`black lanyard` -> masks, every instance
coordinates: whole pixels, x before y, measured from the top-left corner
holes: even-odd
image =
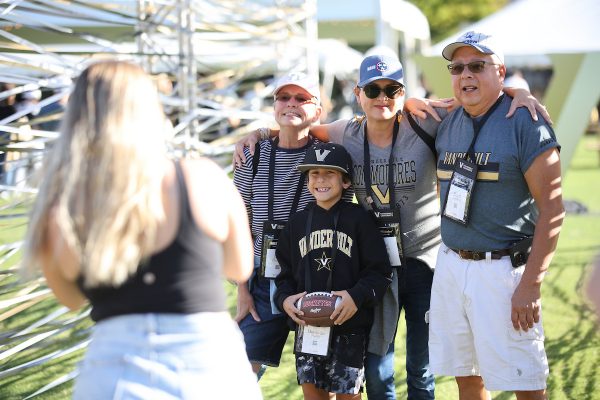
[[[395,143],[398,137],[400,122],[400,115],[399,113],[395,116],[392,141],[388,163],[388,187],[390,211],[398,213],[398,238],[400,245],[400,257],[402,265],[406,265],[405,261],[404,252],[403,236],[401,222],[400,211],[395,202],[395,186],[393,170],[393,154]],[[368,139],[367,125],[365,122],[364,135],[364,143],[363,147],[364,151],[364,176],[367,202],[373,211],[375,208],[373,204],[373,194],[371,176],[370,153],[370,149]],[[376,223],[380,226],[380,220]]]
[[[374,193],[372,189],[370,157],[370,151],[367,130],[367,124],[365,121],[364,134],[364,147],[363,145],[364,153],[364,175],[367,203],[372,207]],[[393,135],[388,164],[388,190],[390,197],[390,207],[392,210],[395,206],[395,187],[393,176],[393,167],[392,163],[393,159],[393,152],[395,143],[398,136],[399,128],[399,115],[397,114],[394,121]]]
[[[268,221],[274,221],[273,214],[274,188],[275,161],[276,157],[276,149],[280,140],[277,136],[271,144],[271,148],[269,162],[268,196],[268,205],[267,203],[268,217]],[[305,184],[305,174],[301,172],[298,182],[295,194],[290,211],[289,215],[297,211],[298,204]],[[311,143],[310,137],[308,144],[309,146]]]
[[[498,99],[492,106],[481,118],[477,119],[472,117],[463,109],[463,111],[471,120],[474,132],[474,135],[466,154],[469,156],[471,162],[476,163],[475,159],[474,146],[478,136],[481,130],[488,119],[494,111],[500,104],[504,97],[503,93]]]
[[[308,214],[306,225],[306,247],[307,249],[305,257],[305,290],[308,294],[312,292],[312,288],[310,254],[311,250],[310,241],[310,236],[312,232],[312,220],[315,206],[311,207]],[[337,225],[340,213],[340,206],[339,204],[333,207],[337,207],[333,215],[333,226],[331,266],[327,282],[326,291],[331,293],[332,287],[332,273],[335,266],[335,261],[337,253]]]

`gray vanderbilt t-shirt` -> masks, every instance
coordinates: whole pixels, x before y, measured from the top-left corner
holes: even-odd
[[[512,99],[505,95],[498,107],[491,115],[479,133],[474,148],[478,170],[477,181],[471,200],[469,221],[467,227],[442,217],[442,237],[444,244],[451,248],[480,251],[486,251],[504,249],[525,236],[533,235],[538,213],[526,181],[524,175],[537,156],[549,149],[559,147],[553,130],[542,120],[534,122],[526,108],[519,108],[511,119],[506,117]],[[464,156],[473,138],[474,133],[471,118],[460,108],[449,115],[440,125],[436,142],[438,157],[437,175],[440,180],[442,208],[445,202],[450,179],[456,159]]]
[[[405,116],[401,121],[398,137],[395,144],[392,163],[396,203],[400,208],[404,250],[407,257],[420,259],[430,267],[434,268],[437,255],[437,250],[441,241],[440,232],[439,204],[437,194],[435,167],[435,158],[431,150],[410,126]],[[366,204],[364,153],[364,128],[366,120],[353,119],[336,122],[330,125],[329,132],[330,140],[345,146],[352,158],[353,164],[353,185],[357,199],[366,209],[371,209]],[[388,187],[388,165],[391,145],[381,149],[370,142],[370,166],[371,182],[374,195],[373,200],[379,209],[390,209]],[[438,123],[430,117],[424,121],[418,121],[424,130],[435,138]]]

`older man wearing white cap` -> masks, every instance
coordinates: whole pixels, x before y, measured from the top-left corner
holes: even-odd
[[[431,298],[429,347],[431,368],[435,374],[456,376],[461,400],[488,399],[487,390],[515,392],[517,399],[545,399],[548,370],[541,317],[540,287],[555,250],[564,214],[562,202],[559,146],[551,127],[545,121],[533,121],[527,111],[519,109],[511,119],[505,119],[511,101],[502,92],[506,70],[502,53],[490,35],[478,32],[467,32],[443,50],[443,56],[448,59],[454,93],[462,106],[446,118],[439,127],[436,142],[438,156],[437,173],[440,183],[442,245],[438,254]]]
[[[244,200],[249,217],[254,244],[255,269],[249,283],[238,285],[237,314],[235,318],[244,334],[247,354],[255,372],[260,376],[265,366],[278,366],[289,331],[285,314],[278,311],[273,301],[275,289],[274,279],[281,270],[274,255],[279,233],[291,214],[301,210],[313,199],[306,187],[303,175],[296,168],[304,159],[305,151],[314,142],[309,133],[310,125],[319,120],[321,111],[318,81],[304,74],[292,72],[280,78],[276,83],[274,91],[274,118],[282,129],[278,139],[261,141],[257,146],[258,154],[246,153],[247,160],[242,167],[235,170],[234,183]]]

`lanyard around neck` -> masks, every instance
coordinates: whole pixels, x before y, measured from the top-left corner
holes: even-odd
[[[367,131],[367,124],[365,121],[364,132],[364,173],[365,186],[367,197],[367,203],[372,206],[374,194],[372,188],[370,156],[370,150]],[[393,155],[394,147],[399,131],[399,114],[396,114],[394,121],[393,134],[388,163],[388,192],[390,196],[390,208],[395,207],[395,187],[393,176]]]
[[[480,118],[476,119],[470,116],[463,108],[463,112],[468,116],[472,123],[474,134],[473,138],[467,151],[467,153],[471,161],[471,162],[475,163],[475,157],[474,146],[481,130],[491,115],[501,103],[504,97],[503,93],[487,112]]]
[[[276,149],[280,140],[277,136],[271,144],[271,148],[269,162],[268,196],[267,202],[268,220],[270,221],[274,221],[273,212],[274,190]],[[300,172],[300,175],[291,207],[289,215],[297,211],[298,206],[301,194],[305,184],[305,174]],[[312,141],[309,139],[309,147]]]

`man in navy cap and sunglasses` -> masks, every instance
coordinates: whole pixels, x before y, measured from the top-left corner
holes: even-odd
[[[444,120],[439,127],[436,142],[438,157],[437,172],[441,188],[441,230],[443,243],[438,254],[431,299],[429,348],[431,369],[435,374],[455,376],[461,399],[488,399],[487,391],[514,391],[518,400],[546,398],[546,380],[549,372],[543,341],[540,292],[542,282],[555,250],[564,214],[561,192],[559,146],[552,128],[544,121],[533,121],[527,111],[517,110],[513,118],[505,119],[511,100],[502,93],[506,70],[503,55],[491,35],[469,31],[444,48],[442,55],[448,60],[454,93],[461,106]]]

